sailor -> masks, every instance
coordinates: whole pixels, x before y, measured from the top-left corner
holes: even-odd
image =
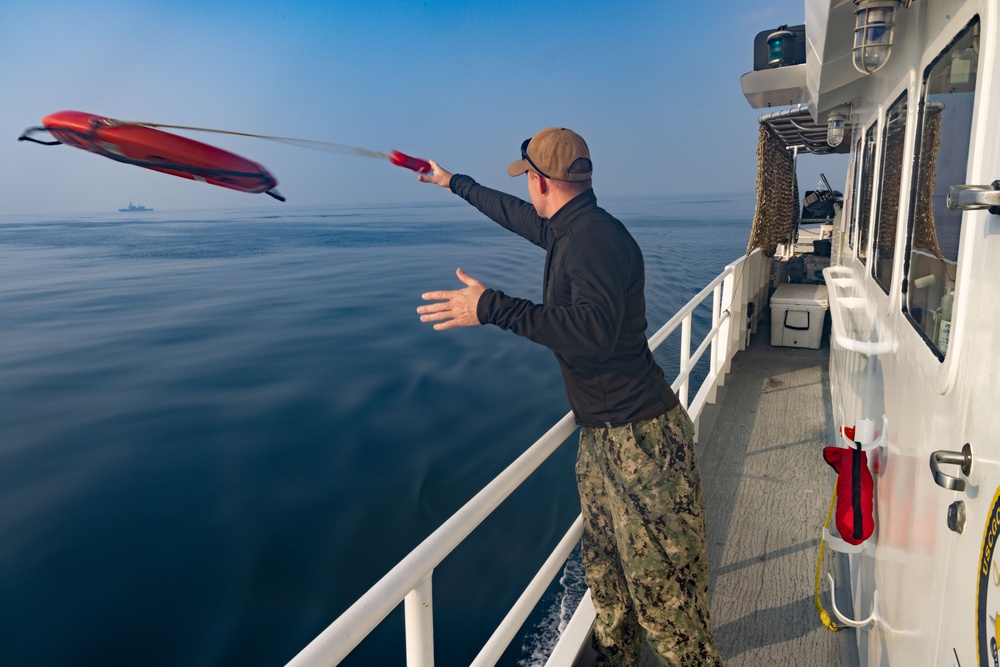
[[[418,307],[421,322],[432,322],[435,329],[492,324],[550,348],[559,363],[570,404],[581,430],[576,470],[584,523],[583,561],[597,616],[592,637],[600,665],[639,665],[642,653],[642,631],[663,665],[722,665],[710,624],[704,513],[700,476],[693,446],[693,425],[653,357],[645,338],[644,263],[639,247],[622,223],[598,206],[592,186],[592,164],[587,143],[567,128],[546,128],[521,144],[521,155],[508,169],[509,176],[527,175],[530,202],[481,186],[468,176],[450,173],[431,160],[432,172],[418,179],[450,189],[497,223],[546,250],[542,305],[502,293],[457,269],[463,289],[426,292],[421,298],[431,303]]]

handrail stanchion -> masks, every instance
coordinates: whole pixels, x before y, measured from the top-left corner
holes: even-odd
[[[752,275],[748,268],[745,258],[734,267],[734,272],[730,275],[727,287],[726,302],[731,311],[735,315],[739,312],[739,318],[734,320],[734,326],[730,332],[733,340],[733,353],[744,350],[746,346],[746,308],[747,296],[750,290],[749,281]],[[735,326],[738,321],[739,326]]]
[[[744,286],[741,292],[741,305],[743,309],[743,325],[740,332],[740,336],[742,343],[741,349],[745,349],[749,341],[749,337],[753,329],[755,317],[759,314],[757,299],[758,292],[760,263],[758,259],[759,252],[747,257],[742,263],[740,279]],[[751,303],[753,308],[753,315],[750,311]]]
[[[738,279],[742,262],[728,266],[729,272],[721,284],[720,309],[729,311],[730,316],[722,326],[721,336],[725,343],[723,347],[719,361],[720,372],[724,374],[728,369],[728,362],[733,354],[734,347],[738,345],[737,333],[739,318],[738,309],[734,307],[733,290],[734,284]]]
[[[756,286],[757,311],[756,314],[757,319],[763,317],[764,312],[768,305],[768,294],[770,282],[770,275],[773,260],[765,256],[759,248],[754,251],[757,259],[758,275]]]
[[[681,333],[680,358],[680,367],[683,378],[681,383],[678,398],[686,410],[689,405],[688,396],[690,379],[691,363],[691,334],[692,314],[689,312],[682,322]]]
[[[719,354],[729,347],[728,336],[729,327],[724,327],[720,329],[720,335],[713,338],[710,350],[710,372],[712,376],[717,376],[719,369]],[[713,291],[712,316],[712,328],[720,327],[721,321],[721,286],[717,286]],[[711,400],[714,401],[714,392]]]
[[[406,667],[433,667],[434,663],[432,584],[433,569],[431,570],[410,593],[406,595],[404,602],[405,632],[406,648]]]

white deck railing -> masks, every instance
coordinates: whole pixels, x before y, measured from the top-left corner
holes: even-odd
[[[577,429],[572,413],[568,413],[496,478],[436,530],[288,663],[288,667],[331,667],[345,658],[399,603],[404,601],[407,667],[432,667],[434,659],[433,628],[432,576],[434,569]],[[758,250],[732,263],[650,338],[650,348],[655,349],[681,327],[680,371],[672,386],[697,427],[704,404],[714,402],[717,387],[722,385],[734,354],[743,348],[766,304],[770,260]],[[472,665],[483,667],[495,665],[562,566],[582,535],[582,521],[579,516],[475,659]],[[548,664],[570,665],[575,659],[593,619],[592,606],[588,614],[589,596],[585,597],[567,631],[562,636]],[[692,355],[691,326],[693,313],[711,294],[712,298],[712,327]],[[693,401],[688,402],[690,373],[707,350],[710,354],[709,370]],[[753,316],[748,316],[748,306],[754,304]]]

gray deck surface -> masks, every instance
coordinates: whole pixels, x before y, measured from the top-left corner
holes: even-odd
[[[821,350],[771,347],[768,322],[762,322],[748,349],[736,356],[717,404],[705,410],[699,453],[707,513],[710,586],[714,632],[727,667],[854,665],[854,632],[847,628],[833,634],[821,625],[814,603],[814,585],[820,533],[826,518],[832,490],[829,466],[822,460],[822,450],[830,437],[829,336],[825,331]],[[824,573],[838,561],[828,549],[824,559]],[[830,611],[829,596],[824,580],[823,605]],[[839,599],[841,608],[850,601]]]

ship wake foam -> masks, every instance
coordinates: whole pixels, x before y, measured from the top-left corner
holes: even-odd
[[[539,608],[545,610],[544,615],[526,635],[523,642],[521,656],[518,662],[518,667],[543,667],[583,597],[587,588],[580,552],[579,544],[571,554],[565,565],[559,578],[550,588],[540,603]]]

